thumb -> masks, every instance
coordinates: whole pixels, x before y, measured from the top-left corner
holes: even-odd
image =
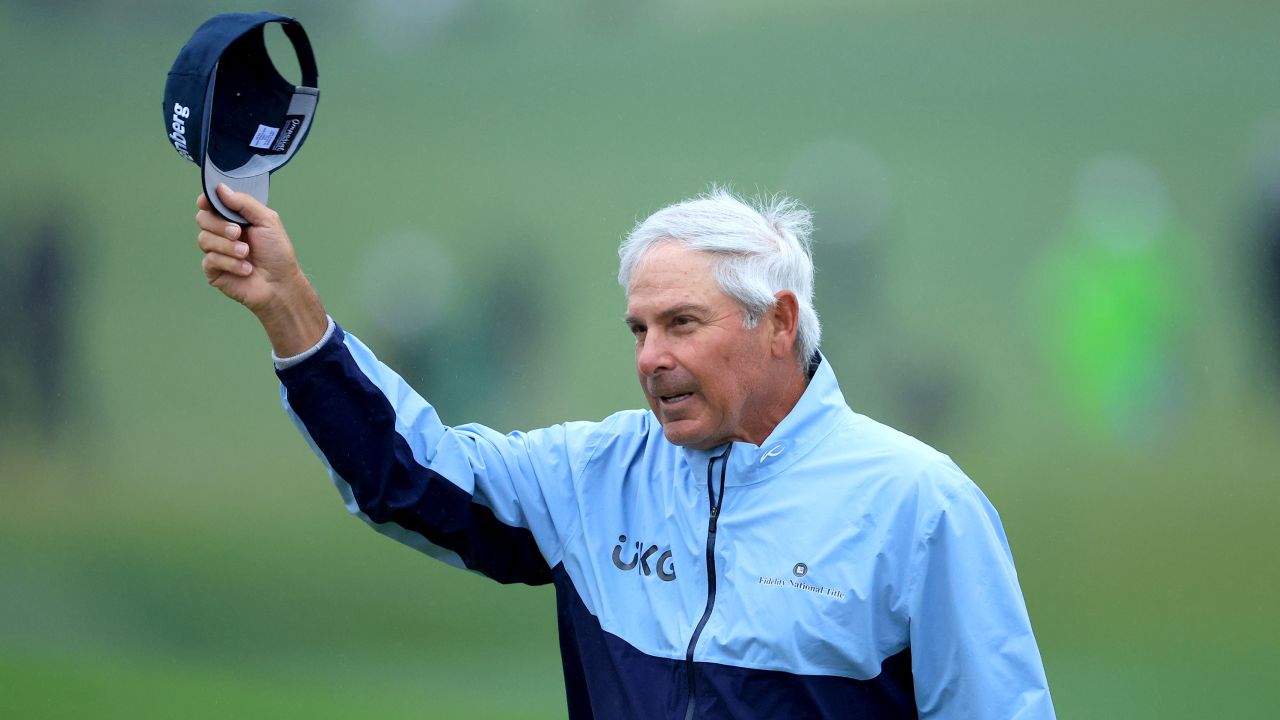
[[[260,226],[274,224],[278,217],[275,212],[248,193],[236,192],[224,183],[219,183],[216,188],[219,198],[226,207],[244,217],[251,225]]]

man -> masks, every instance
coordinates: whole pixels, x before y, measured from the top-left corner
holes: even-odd
[[[850,410],[818,345],[820,328],[811,303],[813,267],[808,248],[809,214],[789,199],[755,209],[723,190],[660,210],[635,228],[620,249],[620,281],[627,293],[626,321],[636,339],[636,372],[651,410],[620,412],[598,423],[576,422],[507,436],[479,425],[444,426],[431,406],[353,337],[331,322],[299,267],[279,216],[251,198],[219,187],[222,202],[251,222],[243,229],[217,216],[204,196],[198,200],[199,241],[208,282],[255,313],[272,343],[285,406],[327,467],[351,511],[379,531],[449,563],[507,582],[555,585],[569,714],[573,718],[1052,718],[1054,710],[1000,520],[983,495],[945,455]]]

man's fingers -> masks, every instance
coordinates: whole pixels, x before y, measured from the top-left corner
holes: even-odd
[[[218,253],[211,252],[205,254],[201,264],[206,276],[211,282],[223,273],[228,273],[242,277],[250,275],[253,271],[252,265],[245,260]]]
[[[202,193],[198,195],[196,202],[197,208],[204,211],[211,211],[215,210],[205,194]]]
[[[266,226],[278,224],[278,215],[272,210],[247,193],[235,192],[223,183],[219,183],[216,189],[223,204],[229,209],[241,215],[253,225]]]
[[[242,228],[237,224],[228,221],[215,211],[209,210],[201,210],[196,215],[196,224],[204,231],[234,240],[239,238]]]
[[[198,245],[205,253],[217,253],[243,259],[248,256],[250,247],[247,243],[232,240],[213,232],[201,231],[198,236]]]

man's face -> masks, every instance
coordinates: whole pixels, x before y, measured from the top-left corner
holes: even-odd
[[[632,277],[628,292],[627,323],[636,338],[636,371],[648,403],[662,425],[666,438],[674,444],[697,449],[710,449],[731,440],[761,443],[779,419],[769,406],[772,386],[770,337],[771,321],[767,318],[750,330],[744,327],[744,308],[720,289],[713,276],[712,255],[665,242],[648,249]]]

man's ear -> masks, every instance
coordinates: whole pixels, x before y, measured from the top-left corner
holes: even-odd
[[[776,357],[794,357],[796,338],[798,328],[799,306],[798,299],[794,292],[787,290],[775,293],[775,304],[768,314],[772,322],[771,333],[771,352]]]

